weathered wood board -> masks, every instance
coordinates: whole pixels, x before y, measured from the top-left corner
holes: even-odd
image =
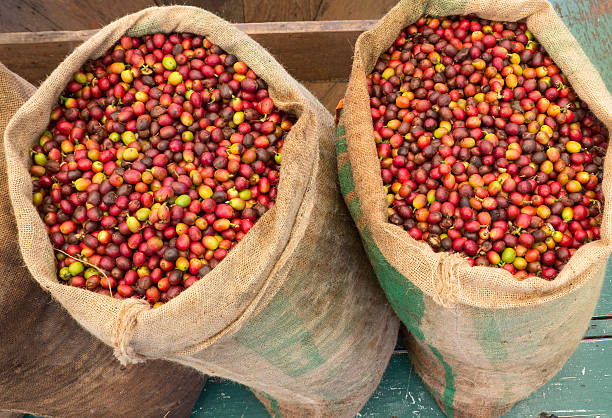
[[[128,1],[118,0],[2,0],[0,4],[0,32],[28,32],[95,29],[105,25],[120,17],[147,7],[176,4],[191,5],[207,9],[232,22],[244,22],[243,0],[183,0],[179,2],[170,0],[132,0]]]
[[[119,0],[2,0],[0,11],[0,32],[31,32],[53,30],[78,30],[98,28],[123,15],[148,7],[175,4],[182,4],[200,7],[215,13],[229,21],[238,23],[353,19],[377,19],[384,15],[398,0],[361,0],[357,2],[352,0],[183,0],[179,2],[168,0],[132,0],[128,2]]]

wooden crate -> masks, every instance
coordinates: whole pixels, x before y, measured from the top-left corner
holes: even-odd
[[[208,0],[207,7],[233,21],[252,21],[235,24],[269,50],[291,73],[317,96],[331,112],[343,94],[351,66],[354,42],[359,34],[373,25],[376,20],[356,20],[298,21],[305,18],[338,17],[344,13],[349,17],[378,17],[396,0],[368,1],[350,8],[346,1],[322,0],[318,2],[293,0],[260,0],[255,7],[250,0]],[[599,306],[581,345],[565,367],[553,380],[509,412],[507,416],[518,417],[537,416],[542,410],[562,416],[610,416],[612,412],[612,325],[612,269],[609,265]],[[37,86],[58,65],[67,54],[97,30],[84,28],[99,26],[120,15],[150,5],[144,0],[132,2],[133,10],[128,10],[116,0],[106,1],[124,11],[116,15],[97,15],[79,20],[82,30],[72,31],[8,32],[0,33],[0,61]],[[435,417],[443,415],[414,372],[401,343],[396,350],[381,384],[361,413],[366,416],[416,416]],[[553,0],[556,9],[582,46],[612,91],[612,2],[592,0]],[[267,416],[261,404],[241,385],[213,378],[206,386],[193,413],[194,417],[213,415],[234,416]],[[5,27],[17,27],[22,30],[30,29],[23,21],[7,23],[7,15],[0,10],[0,31]],[[43,7],[53,7],[53,2],[26,2],[26,9],[33,13]],[[259,20],[272,20],[279,16],[294,18],[295,22],[252,22]],[[84,2],[77,2],[81,14],[84,7],[96,7]],[[15,9],[19,0],[2,0]],[[62,20],[62,15],[53,15],[53,23]],[[231,5],[242,5],[235,11]],[[67,23],[76,22],[74,15]]]

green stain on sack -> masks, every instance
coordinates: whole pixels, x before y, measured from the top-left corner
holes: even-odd
[[[515,393],[514,386],[521,383],[521,377],[507,371],[512,370],[526,358],[538,353],[544,357],[549,338],[549,333],[566,326],[569,320],[555,323],[553,328],[549,318],[559,318],[559,312],[571,312],[577,306],[585,306],[589,297],[589,286],[583,286],[573,292],[560,298],[544,304],[511,309],[499,309],[495,310],[473,308],[472,316],[476,339],[483,353],[491,363],[490,368],[496,373],[492,374],[504,384],[504,391],[502,396],[498,401],[498,413],[507,406],[508,401]],[[551,329],[547,332],[539,332],[546,329]],[[524,338],[528,333],[531,338]]]
[[[342,194],[345,199],[347,194],[354,190],[355,186],[353,175],[352,168],[350,161],[347,161],[339,170],[339,182]]]
[[[280,407],[277,400],[268,394],[265,394],[267,398],[270,402],[270,408],[272,411],[272,416],[276,418],[282,418],[282,414],[280,410]]]
[[[388,262],[376,244],[367,225],[360,233],[365,247],[380,284],[386,294],[389,301],[401,320],[413,335],[421,340],[425,339],[423,333],[420,327],[425,308],[422,291],[409,280],[400,273]]]
[[[363,213],[360,204],[359,198],[355,197],[355,198],[351,200],[348,204],[349,211],[354,220],[356,221],[362,217]]]
[[[491,363],[491,367],[502,381],[504,385],[504,391],[503,395],[498,401],[498,408],[503,408],[512,393],[511,388],[511,383],[505,373],[503,373],[505,363],[508,361],[508,352],[503,343],[504,339],[498,325],[497,320],[495,312],[492,316],[474,316],[474,325],[477,340],[481,348]]]
[[[272,300],[265,309],[251,319],[251,326],[243,327],[234,338],[246,347],[259,354],[276,367],[291,377],[298,377],[315,369],[325,363],[313,341],[309,331],[300,317],[296,315],[295,310],[288,298],[279,293]]]
[[[477,338],[481,348],[490,361],[495,364],[507,361],[508,357],[508,353],[503,343],[503,338],[494,316],[489,316],[482,318],[474,317],[474,324],[477,334]]]
[[[528,330],[527,325],[531,328],[544,329],[549,325],[549,318],[568,309],[572,302],[582,296],[583,288],[574,291],[571,297],[565,296],[536,307],[530,306],[512,309],[505,309],[491,310],[474,308],[472,315],[476,338],[483,352],[491,362],[500,370],[505,370],[508,364],[536,352],[541,349],[546,340],[546,333],[539,333],[528,339],[522,338]]]
[[[354,178],[353,179],[352,166],[349,160],[339,169],[339,182],[342,196],[346,201],[346,196],[355,189]],[[335,143],[337,157],[347,153],[347,143],[344,125],[338,125],[336,130],[337,136],[336,145]],[[363,213],[360,206],[360,202],[358,198],[353,198],[347,205],[350,213],[355,222],[356,222],[362,217]]]
[[[347,143],[345,133],[345,129],[343,125],[338,125],[336,132],[337,136],[336,145],[335,143],[336,149],[336,155],[340,155],[347,152]]]
[[[507,401],[514,393],[513,388],[520,376],[514,378],[506,371],[521,363],[521,359],[542,351],[546,345],[547,333],[531,333],[532,337],[527,339],[522,337],[529,331],[525,327],[528,323],[530,328],[545,329],[549,326],[549,318],[555,317],[559,312],[565,312],[572,300],[579,299],[583,293],[585,286],[572,294],[535,307],[526,307],[511,309],[488,310],[474,308],[473,321],[477,341],[483,352],[491,363],[491,367],[495,374],[504,384],[504,391],[502,396],[498,401],[499,413],[507,406]]]
[[[338,175],[341,192],[343,197],[346,198],[346,195],[355,189],[355,185],[353,176],[352,167],[349,159],[339,170]],[[339,124],[336,129],[336,133],[337,139],[335,144],[336,154],[338,156],[347,153],[347,145],[346,134],[344,125]]]
[[[425,337],[421,328],[421,323],[424,315],[425,307],[423,292],[389,263],[377,246],[367,224],[360,233],[371,263],[388,300],[402,322],[412,334],[423,342]],[[456,389],[454,376],[451,365],[445,361],[442,355],[436,347],[428,345],[434,355],[442,365],[445,371],[445,386],[444,393],[440,395],[444,403],[447,417],[452,418],[454,413],[453,406]]]
[[[445,386],[444,393],[442,397],[445,407],[445,413],[448,418],[453,418],[454,414],[453,406],[454,400],[455,390],[456,392],[455,384],[454,375],[452,371],[452,367],[445,361],[442,355],[436,347],[429,345],[429,347],[434,355],[441,363],[445,371]]]

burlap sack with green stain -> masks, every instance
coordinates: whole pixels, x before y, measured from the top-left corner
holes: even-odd
[[[16,216],[19,244],[25,263],[34,277],[83,327],[112,347],[122,364],[160,358],[194,367],[205,374],[225,377],[246,385],[262,395],[272,413],[293,416],[348,416],[357,413],[377,386],[394,346],[399,322],[378,286],[338,189],[334,150],[334,129],[332,117],[313,96],[291,77],[271,55],[249,37],[225,21],[203,10],[191,7],[176,6],[149,9],[127,16],[106,26],[67,57],[12,119],[7,127],[5,145],[9,170],[9,190]],[[54,254],[42,222],[31,201],[30,159],[28,150],[46,128],[49,113],[71,76],[88,58],[100,56],[125,33],[137,36],[158,32],[190,32],[205,35],[214,43],[243,60],[268,83],[271,96],[279,108],[296,115],[298,119],[285,142],[276,204],[214,270],[170,302],[154,310],[143,300],[119,300],[58,283],[54,263]]]
[[[337,135],[337,147],[340,185],[347,204],[358,227],[380,283],[393,307],[411,333],[409,348],[415,367],[447,416],[498,416],[554,376],[576,348],[587,327],[597,302],[611,245],[612,220],[610,209],[606,207],[601,228],[602,239],[582,246],[554,281],[531,278],[521,282],[502,269],[490,267],[471,267],[466,260],[446,253],[435,253],[425,242],[413,240],[404,229],[387,222],[387,207],[373,133],[366,79],[381,53],[391,45],[402,28],[414,22],[422,15],[445,15],[474,13],[483,18],[501,21],[526,20],[527,25],[569,79],[573,87],[600,120],[612,130],[612,100],[602,80],[570,33],[545,0],[501,2],[491,0],[469,1],[431,1],[403,0],[371,30],[364,33],[357,40],[353,65]],[[605,160],[604,190],[606,202],[611,202],[611,158],[609,152]]]

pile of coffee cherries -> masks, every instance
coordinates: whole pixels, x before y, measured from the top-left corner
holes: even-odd
[[[477,266],[499,266],[521,280],[531,276],[552,280],[581,245],[600,238],[603,198],[601,186],[603,161],[608,143],[608,130],[575,94],[565,77],[523,23],[498,23],[471,17],[454,17],[445,18],[425,17],[402,30],[392,46],[378,60],[373,71],[367,78],[372,119],[383,181],[387,195],[389,221],[404,228],[414,239],[426,241],[434,250],[461,253]]]
[[[145,298],[155,307],[175,297],[213,269],[275,203],[283,143],[292,126],[292,118],[276,108],[265,83],[246,64],[203,37],[186,33],[157,34],[138,37],[125,36],[100,58],[88,61],[68,84],[57,106],[51,113],[48,127],[32,150],[33,201],[43,220],[56,253],[56,267],[61,282],[118,298]]]

